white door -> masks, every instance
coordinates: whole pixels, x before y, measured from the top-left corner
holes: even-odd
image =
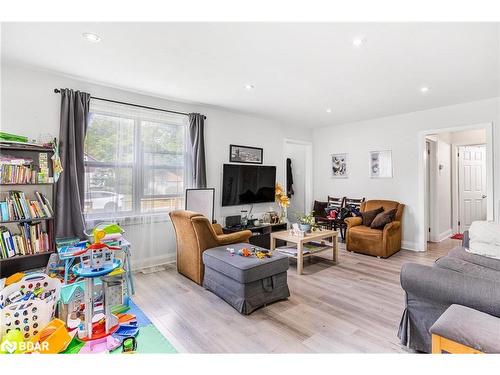
[[[477,146],[463,146],[459,147],[458,164],[459,171],[458,175],[459,219],[459,230],[462,232],[468,229],[473,221],[480,220],[486,220],[487,211],[486,198],[486,152],[484,144]]]

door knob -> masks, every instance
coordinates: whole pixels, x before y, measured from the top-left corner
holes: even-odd
[[[482,199],[487,198],[487,195],[482,195]]]

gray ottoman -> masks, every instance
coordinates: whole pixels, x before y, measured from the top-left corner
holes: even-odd
[[[258,308],[270,303],[290,297],[287,281],[287,272],[289,265],[288,257],[274,252],[272,258],[259,259],[255,256],[245,257],[237,255],[237,251],[245,247],[250,249],[254,246],[245,243],[241,243],[209,249],[203,252],[203,260],[205,267],[203,286],[227,302],[242,314],[249,314]],[[235,248],[236,254],[231,255],[227,248]]]

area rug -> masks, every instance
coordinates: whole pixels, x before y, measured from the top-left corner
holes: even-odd
[[[136,337],[137,341],[137,349],[135,353],[146,354],[170,354],[177,353],[177,351],[171,343],[165,338],[138,306],[130,300],[130,309],[127,313],[135,315],[139,329],[139,333]],[[74,338],[63,354],[78,354],[85,344],[78,339]],[[122,349],[120,345],[119,347],[109,353],[111,354],[122,354]]]
[[[451,239],[462,240],[463,238],[463,234],[461,233],[458,233],[454,234],[452,237],[451,235]]]

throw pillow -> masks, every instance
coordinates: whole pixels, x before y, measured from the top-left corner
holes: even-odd
[[[393,221],[395,217],[397,210],[398,209],[391,209],[378,214],[373,220],[371,224],[371,228],[374,229],[382,229],[386,226],[385,225]]]
[[[361,211],[362,220],[362,224],[366,226],[371,226],[371,224],[374,219],[379,213],[383,212],[383,208],[381,206],[380,208],[373,210],[362,212]]]

